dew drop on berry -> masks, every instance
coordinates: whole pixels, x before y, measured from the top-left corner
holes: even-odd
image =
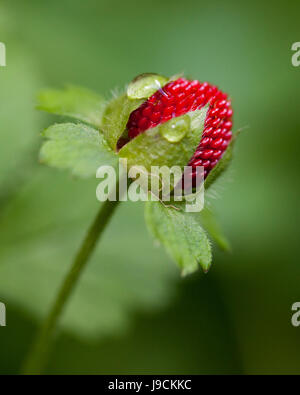
[[[162,86],[166,84],[168,80],[167,78],[157,74],[146,73],[138,76],[130,83],[127,89],[127,96],[131,99],[141,99],[150,97],[154,93],[159,90]]]
[[[190,128],[190,118],[187,116],[183,116],[185,117],[175,118],[171,119],[170,121],[161,125],[160,130],[161,135],[168,141],[172,143],[176,143],[182,140]]]

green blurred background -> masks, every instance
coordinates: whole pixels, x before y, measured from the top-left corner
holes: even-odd
[[[200,272],[182,280],[177,268],[161,248],[156,248],[144,225],[142,204],[124,203],[111,222],[64,315],[46,373],[175,374],[271,374],[300,373],[300,329],[291,325],[291,305],[300,300],[299,226],[298,184],[300,132],[299,99],[300,69],[291,65],[291,44],[300,40],[299,21],[300,1],[261,2],[166,0],[146,1],[85,0],[20,1],[10,0],[0,4],[0,40],[7,46],[7,68],[0,68],[0,300],[7,304],[7,327],[0,329],[0,374],[18,373],[38,327],[47,311],[80,241],[98,206],[95,196],[96,181],[77,181],[66,172],[60,172],[37,165],[37,151],[41,142],[39,132],[56,119],[34,110],[36,92],[46,87],[60,87],[67,83],[82,85],[109,96],[112,89],[120,88],[138,74],[151,71],[169,75],[182,71],[193,78],[210,81],[231,94],[235,113],[235,129],[243,129],[236,151],[235,160],[228,173],[216,186],[211,200],[233,247],[232,255],[214,250],[214,264],[207,276]]]

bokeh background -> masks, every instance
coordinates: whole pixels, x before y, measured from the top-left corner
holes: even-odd
[[[193,78],[210,81],[231,94],[235,113],[235,128],[244,130],[237,144],[234,162],[228,174],[216,186],[212,202],[233,248],[232,254],[227,254],[214,249],[214,264],[207,276],[200,272],[182,279],[177,268],[161,248],[155,247],[144,223],[142,204],[125,203],[119,208],[86,271],[64,315],[46,373],[175,374],[300,374],[300,329],[291,325],[291,305],[300,300],[299,206],[300,134],[299,97],[300,69],[291,65],[291,44],[300,40],[299,21],[300,1],[232,1],[150,0],[146,2],[131,0],[76,0],[28,1],[3,0],[0,6],[0,40],[7,46],[7,68],[0,68],[0,298],[7,306],[7,327],[0,329],[0,374],[18,373],[38,327],[46,313],[77,248],[98,206],[95,196],[96,180],[82,181],[72,179],[69,174],[37,165],[37,153],[41,140],[38,132],[57,119],[34,110],[36,93],[45,87],[61,87],[66,83],[82,85],[109,96],[113,88],[120,88],[138,74],[149,71],[170,75],[183,71]]]

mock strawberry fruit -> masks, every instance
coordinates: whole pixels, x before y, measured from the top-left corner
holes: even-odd
[[[204,166],[204,178],[215,167],[225,151],[232,137],[232,113],[231,102],[227,99],[227,95],[214,86],[206,82],[202,83],[196,80],[193,81],[182,78],[178,79],[170,82],[157,91],[137,109],[131,113],[127,123],[128,139],[130,140],[147,130],[165,122],[171,119],[199,109],[200,109],[209,103],[209,107],[201,140],[193,156],[189,161],[188,165],[193,167]]]

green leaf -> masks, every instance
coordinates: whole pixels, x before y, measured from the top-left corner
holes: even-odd
[[[56,124],[47,128],[42,135],[48,139],[43,145],[40,152],[40,161],[43,163],[53,167],[71,170],[74,175],[81,177],[95,177],[98,167],[102,165],[110,165],[114,166],[117,162],[117,157],[110,149],[99,131],[83,124],[63,123],[65,124]]]
[[[102,129],[105,137],[108,143],[113,150],[116,150],[117,143],[119,139],[125,131],[127,122],[132,111],[136,109],[143,103],[144,99],[129,99],[126,93],[122,95],[114,98],[108,103],[108,104],[104,112]]]
[[[85,88],[69,85],[63,90],[46,90],[40,93],[38,97],[38,104],[37,108],[47,112],[69,117],[74,118],[94,126],[100,128],[102,124],[102,118],[105,105],[105,100],[99,95]]]
[[[208,106],[173,119],[154,128],[149,129],[135,138],[124,146],[119,152],[120,156],[128,159],[128,166],[144,166],[149,172],[152,166],[167,166],[171,167],[175,165],[182,167],[188,163],[201,139],[203,128]]]
[[[239,134],[239,132],[237,132],[233,137],[231,142],[227,148],[224,154],[220,160],[217,164],[209,174],[205,181],[205,189],[207,189],[221,176],[231,163],[233,155],[233,151],[236,140]]]
[[[158,202],[152,202],[148,201],[145,206],[145,217],[148,227],[156,239],[158,239],[165,247],[167,251],[180,267],[184,276],[197,270],[199,263],[204,271],[207,272],[211,264],[212,256],[210,243],[203,229],[200,224],[199,217],[196,213],[188,213],[172,207],[168,207]]]
[[[213,213],[209,208],[205,207],[199,214],[200,218],[200,221],[204,229],[207,231],[210,236],[222,250],[226,251],[230,251],[231,249],[229,241],[227,239],[223,233],[219,224],[216,219],[214,214]]]

